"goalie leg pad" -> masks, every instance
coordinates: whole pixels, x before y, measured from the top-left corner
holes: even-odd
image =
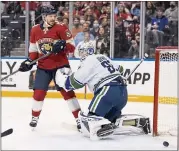
[[[129,114],[131,115],[122,115],[120,118],[116,119],[115,125],[119,128],[117,129],[125,129],[126,131],[129,130],[131,132],[132,131],[136,133],[137,131],[141,133],[145,133],[146,134],[151,133],[151,130],[150,121],[148,117],[146,117],[139,115]]]
[[[84,136],[90,137],[91,140],[98,140],[102,138],[108,137],[109,135],[113,134],[114,130],[113,131],[114,127],[113,128],[114,124],[113,124],[108,120],[102,117],[101,117],[94,115],[86,115],[82,112],[79,112],[79,117],[81,125],[81,132],[82,132]]]

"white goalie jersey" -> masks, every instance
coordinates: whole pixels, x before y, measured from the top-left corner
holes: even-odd
[[[70,76],[67,80],[65,84],[65,88],[68,89],[72,89],[70,88],[77,89],[83,87],[86,83],[91,91],[93,92],[100,88],[114,79],[120,75],[120,73],[118,69],[119,67],[119,65],[113,63],[113,62],[107,57],[103,55],[99,54],[97,55],[89,55],[81,64],[78,70]]]

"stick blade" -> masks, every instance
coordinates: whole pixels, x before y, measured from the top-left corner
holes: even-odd
[[[1,137],[3,137],[9,135],[13,133],[13,129],[11,128],[1,133]]]

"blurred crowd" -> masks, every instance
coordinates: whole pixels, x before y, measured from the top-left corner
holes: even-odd
[[[79,49],[81,44],[85,42],[88,47],[92,47],[96,53],[104,54],[108,56],[110,55],[110,29],[114,27],[114,58],[139,58],[140,34],[140,19],[141,9],[140,2],[119,2],[115,2],[114,17],[115,22],[115,26],[113,27],[110,26],[111,14],[111,6],[110,2],[104,1],[93,1],[83,2],[77,1],[73,3],[73,26],[71,30],[73,36],[75,41],[76,49]],[[144,51],[148,53],[151,58],[155,57],[155,51],[156,47],[163,46],[178,46],[178,2],[173,2],[159,1],[161,2],[153,1],[146,1],[145,20],[145,42]],[[34,1],[29,3],[30,19],[30,27],[42,21],[41,14],[41,10],[42,6],[53,5],[58,11],[57,15],[59,20],[57,21],[65,23],[69,27],[69,2],[56,2],[58,1],[50,2],[38,2]],[[18,20],[20,16],[26,15],[26,7],[25,2],[1,2],[1,15],[13,15],[13,20]],[[20,39],[22,42],[24,39],[24,31],[20,31],[22,34],[13,39]],[[7,22],[1,18],[1,26],[5,28],[8,26],[8,22]],[[74,55],[72,54],[69,56],[74,57]],[[1,40],[2,42],[2,35]]]

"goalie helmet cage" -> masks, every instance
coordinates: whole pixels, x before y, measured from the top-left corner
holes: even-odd
[[[168,46],[164,47],[160,47],[156,48],[155,55],[155,63],[154,84],[154,93],[153,114],[153,136],[159,136],[157,135],[167,134],[177,136],[177,71],[178,51],[178,47]],[[171,122],[165,123],[165,119],[167,119],[167,117],[162,117],[164,119],[159,119],[163,116],[169,115],[168,114],[174,115],[173,116],[169,118],[173,118],[174,124]],[[160,129],[162,124],[166,126],[163,130]],[[159,120],[164,120],[163,123],[160,123],[161,121]],[[166,110],[169,106],[170,107],[168,111]],[[171,81],[171,84],[167,82],[167,81]],[[171,69],[174,72],[174,73],[171,73]],[[173,131],[175,132],[169,132],[169,130]],[[172,127],[171,126],[170,128],[171,124],[173,124]],[[174,71],[172,69],[176,69]],[[166,81],[166,85],[164,85],[165,83]],[[167,108],[162,108],[165,107]],[[171,134],[174,133],[176,134]]]

